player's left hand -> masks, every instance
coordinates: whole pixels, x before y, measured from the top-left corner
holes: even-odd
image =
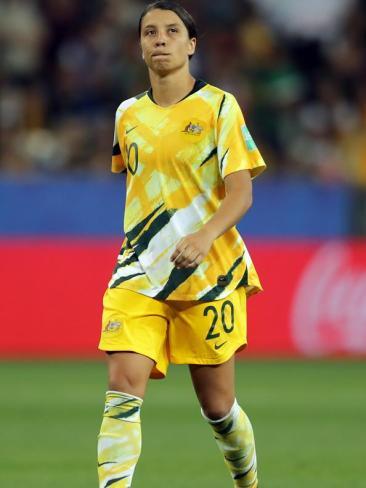
[[[192,268],[196,267],[204,260],[210,249],[215,238],[213,235],[204,229],[201,230],[183,237],[178,243],[175,250],[170,259],[178,269],[181,268]]]

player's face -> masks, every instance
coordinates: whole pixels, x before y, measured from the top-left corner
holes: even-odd
[[[154,72],[161,74],[165,74],[175,71],[188,64],[188,56],[194,54],[196,43],[196,38],[189,39],[188,30],[180,18],[175,12],[168,10],[155,9],[147,13],[142,20],[141,31],[141,45],[143,57],[148,67]]]

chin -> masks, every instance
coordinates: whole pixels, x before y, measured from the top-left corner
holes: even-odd
[[[174,71],[174,70],[169,69],[162,67],[156,68],[156,66],[153,70],[153,72],[160,76],[160,77],[164,77],[169,75],[170,73]]]
[[[160,75],[164,74],[165,75],[178,71],[184,66],[184,63],[177,63],[173,64],[170,59],[166,61],[161,61],[153,63],[151,69],[155,72]]]
[[[160,75],[168,75],[168,74],[173,72],[176,71],[176,67],[173,66],[168,63],[154,63],[154,64],[151,69],[156,73]]]

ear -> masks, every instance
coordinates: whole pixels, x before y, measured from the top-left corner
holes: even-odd
[[[189,40],[188,55],[190,56],[194,54],[196,49],[197,39],[195,38],[193,38]]]

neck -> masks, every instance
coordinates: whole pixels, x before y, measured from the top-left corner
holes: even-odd
[[[189,72],[188,70],[180,70],[167,74],[159,74],[150,70],[149,74],[154,100],[159,105],[165,107],[176,103],[183,99],[193,88],[195,80]]]

